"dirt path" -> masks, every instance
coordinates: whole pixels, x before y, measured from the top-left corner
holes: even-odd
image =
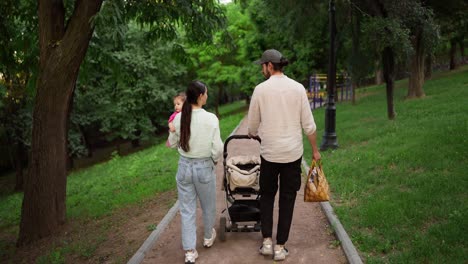
[[[287,244],[290,254],[283,263],[348,263],[341,248],[336,246],[336,240],[318,203],[304,203],[302,188],[298,193],[290,235]],[[200,255],[196,263],[221,263],[225,264],[236,263],[250,264],[259,263],[273,263],[272,257],[263,257],[257,252],[262,240],[260,232],[240,233],[227,233],[225,243],[217,239],[212,248],[207,249],[203,248],[202,243],[203,238],[202,229],[201,209],[199,207],[197,215],[197,249]],[[184,254],[181,243],[180,216],[178,212],[151,251],[147,253],[142,263],[184,263]],[[260,150],[257,142],[253,140],[234,140],[229,143],[228,150],[228,155],[258,155]],[[223,173],[223,165],[220,161],[217,166],[217,205],[218,219],[215,227],[218,231],[219,218],[226,206],[225,193],[221,190]],[[245,120],[244,120],[235,134],[246,134],[247,130]],[[277,202],[275,208],[275,216],[274,230],[276,229],[277,209]]]

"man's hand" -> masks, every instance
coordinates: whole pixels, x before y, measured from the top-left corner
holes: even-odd
[[[313,152],[313,159],[317,161],[321,159],[321,155],[317,147],[316,140],[316,132],[312,133],[314,134],[307,135],[308,140],[312,148]]]
[[[314,150],[316,151],[313,151],[313,159],[317,161],[321,159],[321,155],[319,151],[318,150]]]

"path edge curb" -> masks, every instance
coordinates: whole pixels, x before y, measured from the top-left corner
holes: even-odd
[[[177,201],[157,226],[157,228],[152,232],[133,256],[126,264],[138,264],[142,262],[147,252],[152,249],[156,242],[168,225],[172,220],[175,216],[178,210],[179,205],[179,201]]]
[[[157,226],[157,227],[148,237],[137,251],[127,263],[128,264],[140,264],[144,259],[146,254],[150,251],[164,231],[168,225],[173,219],[178,211],[179,201],[177,200],[176,202]],[[245,117],[244,116],[239,123],[229,136],[232,136],[238,129]]]
[[[354,246],[343,226],[336,215],[330,203],[328,202],[320,202],[321,209],[325,214],[339,241],[347,259],[350,264],[361,264],[363,263],[358,252]],[[302,161],[302,165],[307,175],[308,174],[309,168],[307,164],[303,158]]]

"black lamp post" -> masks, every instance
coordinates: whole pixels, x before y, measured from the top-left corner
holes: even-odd
[[[329,0],[329,21],[330,39],[329,62],[327,81],[327,92],[328,96],[327,101],[327,106],[325,112],[325,130],[322,143],[320,147],[321,150],[325,150],[329,148],[333,148],[334,149],[338,147],[337,136],[335,131],[336,117],[336,109],[334,100],[336,87],[336,62],[335,37],[336,33],[335,12],[335,0]]]

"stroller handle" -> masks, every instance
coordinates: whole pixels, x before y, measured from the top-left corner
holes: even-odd
[[[234,139],[252,139],[257,140],[260,144],[261,142],[261,138],[259,136],[255,136],[251,137],[248,135],[233,135],[229,137],[228,137],[225,142],[224,145],[224,151],[223,155],[224,159],[225,160],[228,154],[227,151],[227,147],[229,142]]]

